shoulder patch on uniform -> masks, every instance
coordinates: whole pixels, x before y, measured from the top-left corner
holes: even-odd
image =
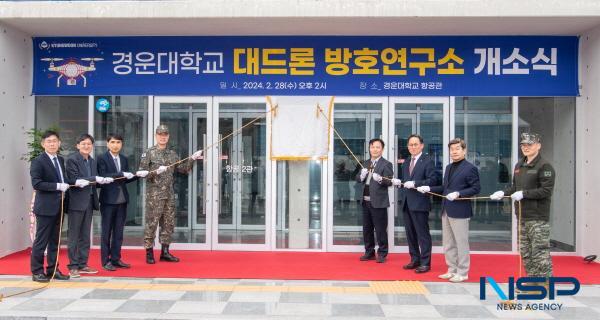
[[[552,175],[552,171],[544,171],[543,174],[544,177],[551,177]]]

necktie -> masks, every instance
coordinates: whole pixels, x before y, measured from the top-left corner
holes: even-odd
[[[57,176],[58,176],[60,182],[63,183],[62,174],[61,176],[59,164],[56,156],[55,158],[54,156],[53,161]]]
[[[117,172],[120,172],[120,169],[118,160],[115,156],[113,159],[115,163],[115,166],[117,170]]]
[[[411,160],[409,167],[409,175],[413,175],[412,174],[415,164],[415,157],[412,157]]]

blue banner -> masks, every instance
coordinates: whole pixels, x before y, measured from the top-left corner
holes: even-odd
[[[393,36],[245,36],[193,37],[162,36],[158,37],[45,37],[33,39],[34,58],[33,95],[203,95],[218,96],[241,95],[314,95],[363,96],[578,96],[578,38],[573,36],[425,36],[415,37]]]

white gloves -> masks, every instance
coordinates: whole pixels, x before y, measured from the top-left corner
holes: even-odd
[[[127,179],[130,180],[128,179],[132,179],[135,175],[129,172],[123,172],[123,176]]]
[[[504,196],[504,192],[502,191],[497,191],[490,195],[490,199],[493,200],[502,200],[502,199]]]
[[[447,200],[452,201],[456,200],[459,196],[460,195],[459,192],[453,192],[447,195],[446,196]]]
[[[515,201],[519,201],[523,199],[523,191],[518,191],[514,193],[511,196],[511,198]]]
[[[415,189],[421,193],[425,193],[430,192],[430,187],[428,186],[420,186]]]
[[[160,166],[156,171],[157,174],[161,174],[165,172],[166,170],[167,172],[168,167],[166,166]]]
[[[145,170],[139,170],[141,171],[137,171],[135,175],[139,177],[144,178],[149,174],[149,171]]]
[[[63,183],[57,183],[57,190],[63,192],[67,191],[69,188],[69,184]]]
[[[80,188],[82,188],[87,186],[91,183],[90,182],[84,179],[77,179],[75,183],[76,186]]]
[[[190,156],[191,159],[195,161],[196,160],[200,159],[202,156],[203,151],[202,150],[198,150],[200,151],[197,151]]]
[[[101,184],[108,184],[113,182],[114,180],[113,178],[105,177],[96,176],[95,179],[96,183]]]
[[[394,178],[393,180],[392,178],[392,184],[395,186],[400,186],[402,183],[400,179],[398,179]]]
[[[414,189],[415,187],[415,182],[413,181],[408,181],[404,182],[404,188],[410,189]]]
[[[361,168],[360,177],[361,181],[364,181],[368,174],[368,169],[364,168],[362,170]]]
[[[384,178],[380,175],[376,173],[374,173],[373,172],[372,177],[376,182],[381,183],[381,182],[383,179]]]

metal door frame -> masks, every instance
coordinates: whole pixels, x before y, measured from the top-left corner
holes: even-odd
[[[155,141],[154,128],[160,124],[160,116],[161,110],[160,105],[163,103],[193,103],[206,104],[206,111],[196,113],[199,114],[206,113],[207,125],[207,141],[211,141],[212,137],[212,123],[208,120],[213,117],[212,113],[213,105],[213,100],[211,97],[169,96],[157,96],[153,98],[153,109],[149,131],[153,133],[148,136],[149,146],[155,145]],[[177,250],[209,250],[213,247],[212,240],[212,228],[205,228],[205,243],[172,243],[171,248]],[[205,188],[206,192],[205,199],[205,203],[206,225],[212,225],[212,219],[214,210],[211,206],[212,202],[212,193],[207,190],[211,190],[212,172],[209,170],[205,170]],[[188,208],[192,209],[188,213],[188,228],[195,229],[195,219],[191,219],[192,212],[196,212],[197,204],[194,200],[197,191],[194,183],[192,183],[196,174],[195,165],[193,171],[189,174],[193,174],[192,179],[188,179],[190,184],[188,189],[189,191]],[[193,137],[197,134],[196,121],[195,123],[196,116],[192,113],[190,130],[188,143],[193,149]],[[213,150],[211,148],[205,151],[204,165],[209,169],[212,161]],[[158,234],[155,239],[155,246],[158,242]]]
[[[272,195],[275,188],[274,174],[275,170],[275,161],[269,160],[270,141],[269,137],[270,133],[270,129],[267,124],[266,133],[267,136],[265,148],[265,180],[266,184],[265,189],[265,244],[218,243],[219,229],[218,218],[216,218],[220,209],[219,201],[220,193],[220,181],[215,180],[211,187],[213,196],[212,201],[213,214],[215,218],[211,221],[212,237],[212,246],[213,250],[252,251],[267,251],[271,250],[271,231],[274,218],[274,199]],[[220,104],[225,103],[254,104],[265,104],[264,111],[268,111],[268,106],[266,100],[263,96],[251,96],[243,97],[230,96],[226,97],[214,97],[211,111],[213,116],[211,117],[212,127],[212,138],[211,143],[216,143],[219,139],[219,122],[221,115],[219,112]],[[219,176],[220,159],[218,159],[220,151],[217,145],[211,158],[215,160],[209,168],[216,180]],[[246,113],[255,117],[259,115],[254,111]],[[270,117],[268,113],[265,118],[268,124]],[[225,114],[240,113],[227,111]]]
[[[209,119],[206,112],[203,113],[199,112],[192,112],[192,150],[198,150],[205,149],[208,145],[208,129]],[[210,159],[203,153],[203,168],[205,180],[204,183],[204,209],[202,213],[207,216],[207,221],[210,214],[208,196],[207,184],[208,180],[206,177],[209,171],[208,160]],[[206,230],[206,224],[198,224],[195,216],[193,216],[193,212],[197,212],[197,202],[192,200],[192,210],[189,214],[189,218],[193,229],[198,230]],[[197,125],[198,119],[205,119],[206,121],[207,132],[204,136],[203,142],[199,142],[196,138],[198,135],[198,129]],[[197,175],[198,166],[195,165],[192,170],[192,195],[196,196],[198,194],[197,185],[194,181]],[[203,143],[201,147],[198,143]],[[209,151],[206,150],[205,153]]]
[[[451,131],[450,120],[450,97],[389,97],[389,116],[388,114],[390,133],[389,137],[395,137],[395,116],[396,118],[395,107],[396,104],[442,104],[442,118],[443,146],[446,146],[450,140]],[[390,196],[391,204],[388,210],[388,225],[393,226],[394,232],[388,232],[389,248],[389,252],[396,253],[403,253],[408,252],[408,246],[398,246],[394,245],[394,235],[395,231],[394,216],[395,208],[397,204],[396,193],[394,189],[390,187]],[[443,168],[445,168],[449,162],[449,154],[447,149],[443,147]],[[388,156],[392,156],[396,159],[397,150],[395,144],[387,150]],[[443,248],[435,245],[432,249],[432,253],[443,253]],[[416,129],[420,131],[420,122],[415,115]]]
[[[416,114],[401,114],[399,118],[394,109],[394,118],[389,120],[393,123],[393,132],[394,130],[393,140],[390,140],[389,144],[392,151],[392,156],[390,159],[393,165],[394,171],[394,177],[397,178],[399,174],[396,169],[397,167],[396,159],[398,159],[398,151],[396,147],[395,141],[397,140],[396,126],[395,125],[397,119],[407,119],[411,120],[411,134],[417,132],[420,130]],[[394,205],[396,202],[395,195],[396,193],[394,188],[392,188],[392,193],[394,194],[394,198],[391,198],[391,205],[392,224],[390,224],[391,228],[387,227],[395,233],[400,231],[405,227],[395,227],[395,221],[396,217],[395,215],[396,211]],[[395,109],[395,103],[390,103],[391,108]],[[392,241],[394,241],[394,234],[392,237]]]
[[[364,251],[364,245],[333,245],[333,187],[333,175],[335,171],[334,164],[334,152],[333,143],[335,135],[332,129],[330,135],[330,149],[328,157],[332,161],[327,161],[327,210],[325,213],[327,224],[323,238],[326,244],[326,250],[330,252],[360,252]],[[385,142],[385,137],[389,136],[389,101],[387,96],[382,97],[336,97],[333,104],[346,103],[366,103],[381,104],[382,136]],[[389,158],[388,154],[389,149],[385,148],[383,156]],[[372,126],[375,118],[371,118],[367,126]],[[335,107],[334,109],[332,123],[335,123]],[[368,135],[373,131],[367,127]]]

